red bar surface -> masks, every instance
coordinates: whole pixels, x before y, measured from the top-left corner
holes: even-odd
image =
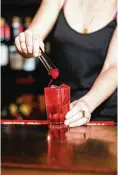
[[[47,125],[48,123],[48,121],[46,120],[0,120],[0,124],[12,124],[27,125]],[[87,125],[93,126],[96,125],[110,126],[114,126],[115,125],[114,121],[90,121]]]

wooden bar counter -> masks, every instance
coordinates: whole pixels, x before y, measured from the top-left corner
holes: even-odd
[[[39,125],[5,125],[1,124],[1,155],[1,175],[54,175],[70,175],[74,174],[83,175],[117,175],[117,146],[116,142],[117,138],[117,126],[85,126],[73,128],[64,128],[66,127],[60,129],[56,128],[49,130],[47,124]]]

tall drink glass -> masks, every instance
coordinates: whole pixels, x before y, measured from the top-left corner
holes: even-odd
[[[64,124],[65,116],[68,111],[69,111],[70,101],[70,87],[64,84],[61,84],[63,85],[57,87],[57,86],[46,87],[44,90],[45,98],[46,108],[48,119],[49,128],[50,127],[55,126],[55,125],[59,126],[63,126]]]

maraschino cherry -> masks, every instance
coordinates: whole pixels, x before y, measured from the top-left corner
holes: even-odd
[[[55,68],[57,69],[52,69],[51,68],[50,73],[53,79],[57,79],[59,75],[59,69]]]
[[[50,74],[52,78],[49,83],[48,86],[49,88],[52,84],[53,80],[58,78],[59,76],[59,69],[55,68],[56,69],[51,69],[49,74]]]

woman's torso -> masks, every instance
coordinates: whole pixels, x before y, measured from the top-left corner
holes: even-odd
[[[79,7],[83,1],[74,0],[74,4],[72,7],[72,0],[71,1],[67,1],[67,3],[61,11],[58,18],[54,31],[54,42],[53,46],[54,54],[54,61],[57,66],[60,70],[60,81],[70,86],[71,88],[71,99],[72,101],[80,98],[86,94],[90,89],[95,81],[101,70],[105,60],[108,48],[116,26],[115,11],[116,10],[115,5],[116,0],[114,0],[113,4],[107,4],[107,7],[105,9],[103,8],[105,4],[101,4],[101,6],[93,5],[94,9],[94,13],[90,12],[91,15],[87,12],[91,5],[90,3],[87,8],[85,16],[82,10],[82,6],[80,9],[80,13],[78,13]],[[111,116],[112,117],[116,115],[117,106],[116,105],[116,92],[99,107],[94,111],[93,120],[94,116],[101,117],[106,119]],[[85,25],[88,27],[88,34],[83,34],[82,32]],[[88,17],[86,21],[84,25],[82,17],[84,16]],[[108,0],[100,0],[96,2],[104,2],[108,3]],[[97,17],[93,17],[96,15],[97,10]],[[93,0],[89,1],[89,2],[93,2]],[[102,11],[104,10],[106,9],[106,12]],[[92,18],[92,22],[90,22],[91,20]],[[78,8],[77,6],[78,3]],[[92,12],[92,7],[91,10]],[[99,12],[100,9],[100,14]]]

